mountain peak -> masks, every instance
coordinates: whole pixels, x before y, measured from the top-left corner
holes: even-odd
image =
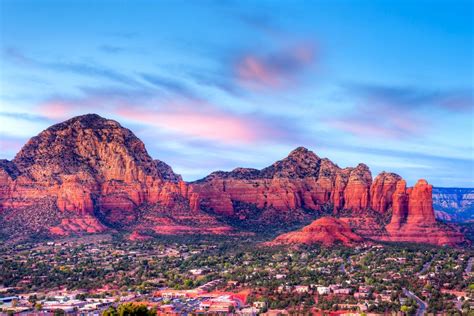
[[[289,153],[288,158],[293,157],[297,158],[298,157],[314,156],[318,157],[317,156],[315,153],[308,149],[304,147],[300,146],[293,150]],[[318,158],[319,160],[319,157]]]
[[[109,127],[121,128],[121,125],[117,122],[113,120],[105,118],[97,114],[92,113],[86,114],[74,117],[63,122],[53,125],[45,131],[54,131],[61,130],[67,128],[76,126],[80,128],[97,129],[101,129]]]
[[[299,178],[306,177],[318,177],[321,161],[321,159],[313,152],[304,147],[299,147],[294,150],[285,158],[281,160],[274,163],[273,165],[262,170],[263,174],[271,175],[271,177]]]
[[[96,114],[88,114],[74,117],[61,123],[55,124],[29,140],[15,157],[13,161],[21,172],[27,171],[30,176],[37,180],[42,179],[49,181],[63,174],[89,173],[94,175],[99,174],[106,174],[111,177],[120,180],[131,175],[137,177],[140,169],[146,175],[157,175],[157,167],[147,152],[143,143],[128,129],[121,126],[118,122],[104,118]]]

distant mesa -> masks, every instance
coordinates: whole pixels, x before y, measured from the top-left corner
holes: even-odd
[[[422,179],[412,188],[407,188],[405,182],[398,174],[383,172],[373,179],[369,167],[361,163],[355,167],[341,168],[327,158],[321,158],[311,151],[302,147],[295,149],[285,158],[263,169],[237,168],[230,172],[217,171],[196,182],[185,182],[166,163],[151,158],[141,140],[117,122],[94,114],[86,114],[52,126],[29,140],[12,161],[0,160],[0,235],[14,240],[36,236],[57,237],[114,231],[127,233],[131,239],[142,240],[164,234],[244,234],[275,230],[292,225],[300,227],[324,215],[333,216],[319,219],[293,235],[279,236],[278,241],[319,241],[323,244],[341,243],[349,246],[363,240],[416,242],[443,245],[463,244],[465,240],[455,226],[437,222],[433,211],[432,186]]]

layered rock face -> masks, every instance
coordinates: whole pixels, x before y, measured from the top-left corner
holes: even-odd
[[[69,232],[100,232],[109,227],[119,228],[136,225],[139,213],[137,209],[141,206],[158,204],[171,210],[183,195],[182,190],[185,186],[180,177],[173,173],[171,168],[163,162],[152,159],[148,154],[143,143],[129,130],[124,128],[117,122],[105,119],[97,115],[91,114],[74,118],[49,128],[30,140],[21,150],[11,162],[3,161],[0,165],[0,205],[3,210],[20,210],[27,215],[39,207],[43,213],[55,214],[56,220],[44,224],[54,234],[65,235]],[[26,220],[25,227],[29,226]]]
[[[132,233],[131,239],[144,240],[155,234],[228,234],[242,228],[260,227],[266,230],[274,226],[302,225],[329,213],[339,218],[363,237],[376,240],[425,242],[439,244],[455,244],[463,241],[462,236],[448,226],[442,226],[435,220],[431,198],[432,188],[425,180],[419,181],[414,188],[407,188],[404,180],[396,174],[383,172],[373,180],[369,168],[362,163],[354,168],[340,168],[328,159],[320,157],[303,147],[297,148],[285,158],[261,170],[245,168],[238,168],[230,172],[215,172],[199,181],[186,183],[166,164],[149,156],[144,145],[133,133],[116,122],[93,114],[73,118],[46,129],[27,143],[12,161],[0,160],[0,234],[11,236],[26,234],[44,234],[64,236],[69,234],[96,233],[113,229]]]
[[[397,188],[398,182],[403,179],[397,174],[391,173],[381,172],[375,179],[370,191],[371,201],[371,208],[377,212],[382,213],[386,211],[390,206],[393,202],[393,196]]]
[[[312,211],[316,214],[326,213],[332,209],[332,213],[364,237],[376,240],[393,241],[412,241],[442,245],[447,244],[455,244],[463,242],[463,236],[449,227],[440,227],[436,221],[432,205],[432,186],[422,179],[412,188],[407,188],[406,183],[398,174],[383,172],[372,181],[370,170],[366,165],[360,163],[357,167],[342,169],[327,159],[322,159],[306,148],[297,148],[286,158],[262,170],[238,168],[230,172],[216,172],[201,180],[189,184],[188,196],[194,210],[202,209],[223,217],[272,225],[289,216],[293,221],[301,214],[297,211],[301,209]],[[384,222],[390,214],[389,222]]]
[[[332,246],[336,244],[342,244],[346,246],[351,246],[365,241],[362,237],[353,232],[347,223],[332,217],[322,217],[299,231],[290,232],[277,237],[271,244],[308,244],[306,245],[315,244],[321,244],[325,246]]]
[[[283,212],[288,212],[295,209],[302,208],[310,210],[319,211],[326,207],[334,206],[334,210],[347,209],[358,211],[367,209],[370,204],[369,198],[372,179],[370,171],[366,165],[360,164],[355,168],[342,169],[327,159],[322,159],[307,149],[300,147],[291,152],[288,157],[262,170],[239,168],[229,172],[216,172],[201,180],[189,184],[189,198],[194,208],[203,208],[221,215],[230,216],[236,215],[235,202],[242,202],[254,205],[260,209],[271,208]]]
[[[406,185],[404,180],[400,180],[397,185],[396,190],[393,196],[394,203],[393,212],[390,223],[385,227],[388,234],[380,237],[381,240],[392,241],[414,242],[427,243],[439,245],[455,245],[464,241],[464,236],[451,226],[441,224],[436,222],[432,199],[432,186],[427,183],[424,179],[418,181],[413,188],[406,189]]]

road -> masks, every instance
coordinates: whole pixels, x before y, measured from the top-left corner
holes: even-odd
[[[348,274],[353,271],[353,267],[352,266],[350,256],[347,260],[347,263],[350,267],[350,271],[347,271],[345,263],[342,263],[340,267],[339,266],[339,271],[343,273]]]
[[[470,274],[468,273],[472,272],[472,267],[474,263],[474,257],[470,257],[467,265],[465,271],[465,273]]]
[[[409,297],[414,299],[417,303],[418,304],[418,308],[416,314],[416,316],[423,316],[425,313],[428,306],[426,302],[423,301],[417,296],[412,292],[408,290],[405,288],[403,288],[403,291],[405,295]]]
[[[421,275],[425,273],[430,267],[435,258],[434,256],[432,259],[424,264],[422,268],[417,274],[417,275]]]

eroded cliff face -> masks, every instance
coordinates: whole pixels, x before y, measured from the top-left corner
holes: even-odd
[[[115,121],[105,119],[97,115],[91,114],[74,118],[46,129],[27,143],[11,162],[3,161],[0,165],[0,205],[4,212],[9,211],[6,217],[19,210],[30,218],[35,217],[35,208],[41,208],[36,214],[48,213],[53,220],[45,223],[43,228],[54,234],[66,235],[70,232],[102,232],[108,227],[121,228],[135,225],[140,219],[138,209],[144,205],[158,204],[171,210],[184,193],[182,188],[186,186],[178,175],[174,174],[169,166],[162,162],[151,158],[146,151],[144,144],[130,131]],[[38,231],[42,229],[41,225],[31,225],[27,219],[23,226]],[[209,217],[211,226],[215,221]]]
[[[393,196],[398,187],[397,186],[398,182],[403,179],[399,175],[391,173],[382,172],[375,178],[370,190],[371,202],[371,208],[379,213],[383,213],[393,205],[394,201]],[[404,182],[399,184],[402,186]]]
[[[450,227],[441,225],[435,221],[431,197],[432,187],[422,179],[412,188],[407,188],[404,180],[396,174],[383,172],[373,180],[369,168],[362,163],[354,168],[340,168],[328,159],[319,157],[308,149],[300,147],[291,152],[287,157],[262,170],[238,168],[230,172],[215,172],[201,180],[187,184],[166,164],[149,156],[144,145],[133,133],[116,122],[93,114],[74,118],[46,129],[27,143],[12,161],[0,160],[0,234],[14,236],[20,234],[46,234],[64,236],[69,234],[94,233],[115,230],[130,232],[132,239],[143,240],[155,234],[230,234],[241,228],[256,227],[270,228],[278,223],[282,226],[305,223],[327,214],[338,217],[362,237],[377,240],[425,242],[439,244],[455,244],[463,241],[463,237]]]
[[[393,195],[393,212],[390,223],[386,227],[387,234],[379,237],[380,240],[390,241],[405,242],[427,243],[438,245],[455,245],[465,241],[464,236],[453,226],[441,224],[436,221],[432,201],[432,187],[426,180],[420,179],[413,188],[406,189],[405,181],[401,180],[397,183],[396,190]]]
[[[413,241],[440,245],[461,243],[464,239],[454,228],[446,226],[442,227],[436,222],[432,205],[432,187],[425,180],[421,180],[412,188],[407,188],[406,183],[398,174],[382,172],[373,181],[369,168],[361,163],[357,167],[342,169],[327,159],[322,159],[306,148],[297,148],[286,158],[262,170],[238,168],[230,172],[216,172],[201,180],[189,184],[188,195],[194,210],[202,209],[210,213],[245,221],[255,221],[265,224],[272,224],[286,218],[295,221],[301,213],[297,210],[314,211],[315,216],[328,214],[330,211],[362,236],[373,240],[396,241]]]
[[[312,152],[304,148],[300,147],[291,152],[288,157],[262,170],[238,168],[230,172],[216,172],[201,180],[189,184],[189,197],[194,208],[202,208],[215,213],[227,216],[236,216],[235,201],[242,202],[254,205],[260,209],[274,209],[284,213],[300,208],[317,211],[334,206],[334,210],[347,209],[358,211],[366,210],[370,204],[369,193],[372,180],[370,171],[366,165],[360,164],[355,168],[342,169],[327,159],[322,159]]]

